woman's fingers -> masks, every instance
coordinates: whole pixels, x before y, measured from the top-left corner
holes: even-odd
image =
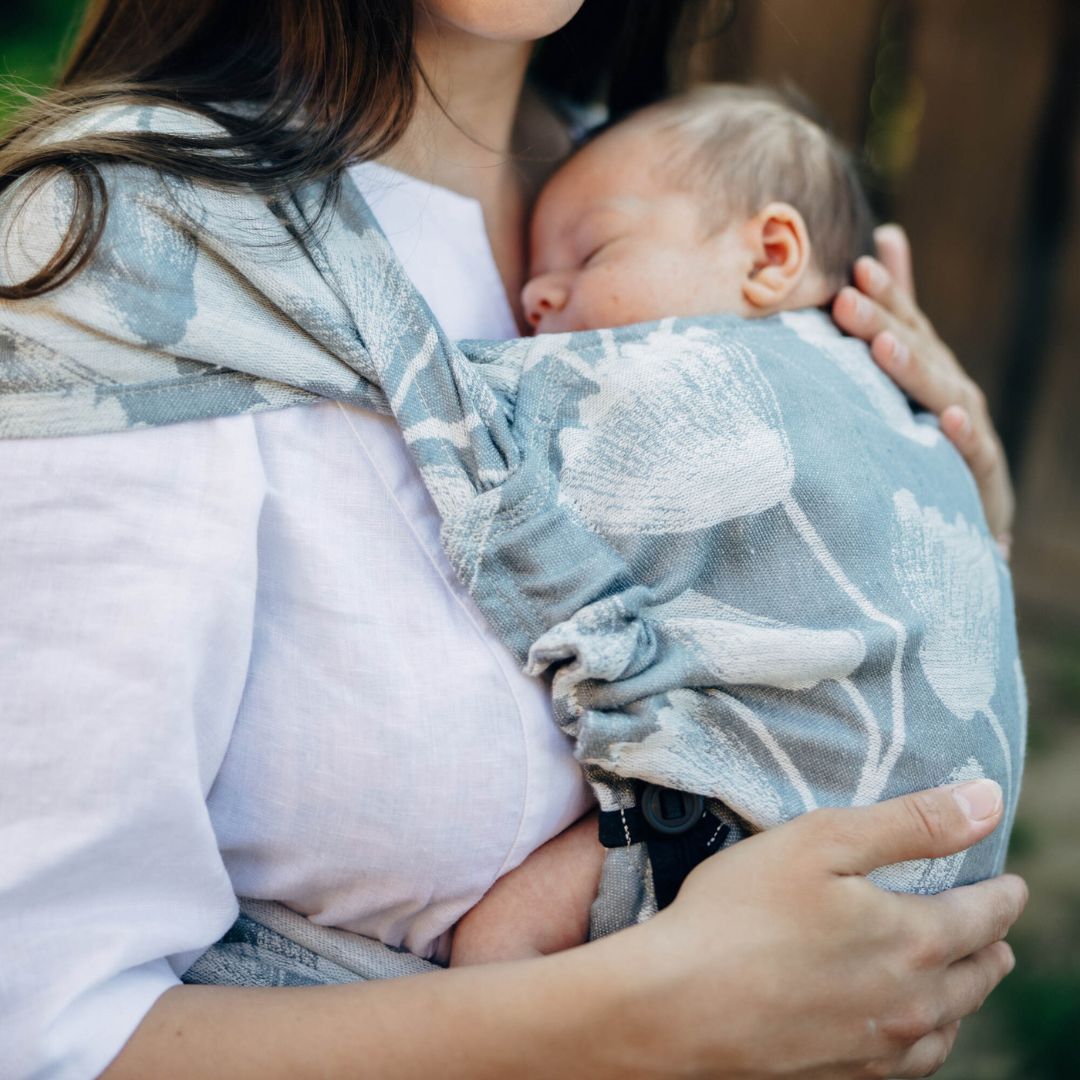
[[[915,299],[913,268],[910,245],[905,232],[898,224],[886,224],[874,229],[874,240],[879,260],[895,281],[897,285],[911,300]]]
[[[952,405],[943,410],[939,418],[941,429],[962,455],[977,482],[989,526],[1005,559],[1009,558],[1011,543],[1011,526],[1014,509],[1014,496],[1003,449],[995,432],[987,419],[979,423],[974,422],[971,414],[964,406]]]
[[[911,905],[908,897],[896,897],[908,905],[913,913],[913,924],[918,927],[926,926],[927,900],[936,920],[932,930],[916,930],[913,936],[926,937],[932,943],[923,947],[924,962],[932,964],[956,964],[980,954],[1002,940],[1023,911],[1028,899],[1028,889],[1022,878],[1009,874],[971,885],[958,887],[929,898],[916,897],[919,906]],[[962,1014],[955,1014],[945,1019],[952,1019]]]
[[[887,1074],[891,1077],[901,1078],[930,1076],[940,1068],[951,1052],[962,1020],[978,1011],[989,995],[1013,969],[1015,961],[1011,948],[1002,941],[985,947],[975,954],[952,964],[945,972],[944,990],[940,1003],[934,1011],[937,1018],[904,1019],[899,1028],[900,1043],[914,1039],[895,1061],[887,1063]],[[919,1035],[923,1026],[934,1029]]]
[[[834,320],[842,330],[869,343],[874,360],[908,396],[941,418],[943,431],[958,448],[975,475],[991,529],[1006,550],[1013,517],[1014,499],[1007,464],[983,394],[939,337],[914,300],[910,254],[906,236],[898,226],[884,226],[875,231],[880,260],[862,256],[854,266],[854,285],[839,290],[832,309]]]
[[[816,834],[813,842],[826,860],[826,869],[838,875],[865,874],[881,866],[912,859],[940,857],[964,850],[990,833],[1000,821],[1003,805],[1001,787],[993,780],[982,779],[915,793],[870,806],[813,811],[792,823]]]
[[[625,937],[645,951],[633,957],[634,969],[655,981],[648,995],[648,1019],[631,1017],[631,1031],[655,1024],[648,1037],[651,1046],[661,1032],[682,1048],[703,1038],[698,1060],[711,1063],[717,1076],[730,1066],[732,1047],[727,1031],[754,1032],[739,1043],[747,1075],[804,1075],[808,1058],[822,1063],[815,1075],[915,1077],[932,1074],[949,1053],[956,1035],[956,1021],[973,1012],[1012,967],[1011,952],[1000,942],[1025,905],[1027,891],[1021,880],[1007,876],[931,897],[889,893],[860,876],[880,866],[911,859],[941,857],[963,849],[991,834],[1002,818],[1002,791],[994,781],[978,780],[906,796],[871,806],[818,810],[764,832],[701,864],[688,876],[674,904]],[[727,986],[739,985],[742,993],[728,998],[727,1027],[710,1024],[710,1002]],[[717,897],[722,897],[732,919],[715,921]],[[797,1037],[791,1035],[791,1017],[799,1018]],[[604,950],[611,938],[584,947]]]
[[[955,1043],[960,1026],[958,1021],[927,1034],[902,1054],[898,1060],[887,1068],[887,1075],[896,1080],[925,1077],[935,1074],[947,1059]]]
[[[867,342],[871,342],[875,336],[884,331],[892,331],[901,341],[911,330],[874,300],[853,286],[844,286],[838,293],[833,303],[832,314],[835,321],[844,331]]]
[[[932,333],[929,327],[912,325],[857,288],[845,285],[838,293],[832,308],[833,318],[842,330],[869,343],[875,360],[906,392],[926,407],[938,412],[948,404],[963,403],[970,383],[949,351]]]
[[[1001,447],[991,430],[984,426],[975,426],[968,410],[961,405],[951,405],[942,412],[940,418],[941,429],[961,453],[975,477],[980,480],[993,474],[1001,465]]]
[[[1011,949],[1002,941],[985,948],[975,955],[953,964],[946,974],[946,985],[939,1026],[921,1037],[901,1053],[897,1060],[888,1064],[888,1076],[898,1078],[912,1078],[930,1076],[937,1072],[951,1053],[963,1019],[978,1011],[988,996],[1016,964]]]
[[[920,333],[928,333],[929,325],[910,292],[903,288],[881,262],[869,256],[862,256],[854,263],[853,274],[856,287],[905,325]]]
[[[871,286],[868,279],[881,267],[869,258],[858,263],[855,276],[867,289],[879,288],[879,294],[903,313],[902,317],[856,287],[844,287],[833,303],[833,318],[843,330],[870,343],[871,353],[877,363],[907,395],[940,417],[943,432],[956,445],[977,480],[989,525],[1005,551],[1008,544],[1015,502],[1007,464],[984,397],[906,294],[893,282]]]
[[[1015,967],[1015,957],[1010,946],[1005,941],[999,941],[985,947],[975,954],[953,963],[945,973],[945,998],[942,1008],[942,1023],[957,1022],[978,1011],[989,995]]]
[[[929,328],[910,325],[856,288],[848,286],[840,290],[833,304],[833,318],[842,330],[869,343],[874,359],[902,390],[926,408],[937,414],[950,405],[960,404],[973,409],[978,403],[978,388],[962,371],[953,356]]]
[[[964,373],[950,351],[935,337],[901,326],[887,315],[872,313],[866,324],[873,333],[869,339],[873,359],[909,396],[939,416],[948,406],[959,405],[976,417],[981,428],[990,430],[990,421],[981,392],[973,381]]]

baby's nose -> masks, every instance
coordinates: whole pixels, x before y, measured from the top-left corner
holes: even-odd
[[[522,306],[525,316],[531,326],[537,327],[545,315],[560,311],[564,308],[569,296],[569,290],[562,275],[554,273],[547,273],[533,278],[526,283],[521,294]]]

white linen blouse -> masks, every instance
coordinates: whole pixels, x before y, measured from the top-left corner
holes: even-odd
[[[522,674],[456,581],[438,544],[439,519],[393,421],[376,415],[330,403],[110,435],[0,442],[0,1060],[5,1077],[89,1078],[111,1061],[159,995],[237,916],[234,894],[282,901],[322,924],[344,927],[424,955],[446,957],[449,929],[497,879],[585,811],[590,798],[567,742],[551,720],[545,687]],[[505,338],[517,333],[476,202],[372,163],[351,170],[413,281],[451,336]]]

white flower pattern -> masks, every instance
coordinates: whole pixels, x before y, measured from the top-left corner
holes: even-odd
[[[921,507],[912,492],[903,489],[894,495],[893,567],[905,596],[924,621],[918,657],[932,690],[944,706],[961,721],[970,722],[978,713],[984,716],[993,731],[1003,754],[1008,782],[1012,784],[1012,754],[1006,734],[991,707],[999,670],[998,649],[1001,599],[994,545],[988,535],[958,512],[950,523],[937,507]]]
[[[789,493],[795,469],[772,395],[745,347],[720,341],[715,336],[673,332],[668,324],[600,361],[593,374],[603,391],[585,399],[580,408],[581,426],[565,427],[558,438],[562,456],[560,494],[594,530],[617,534],[675,534],[701,529],[775,506]]]
[[[731,685],[761,685],[790,690],[808,690],[824,681],[845,679],[858,670],[866,655],[865,641],[859,632],[851,629],[828,630],[783,623],[739,610],[702,594],[689,591],[672,602],[654,610],[650,617],[662,631],[693,651],[716,675],[719,682]]]

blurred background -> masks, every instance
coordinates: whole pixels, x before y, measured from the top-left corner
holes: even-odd
[[[1030,748],[1020,812],[1010,855],[1011,868],[1027,877],[1033,890],[1029,910],[1013,935],[1019,965],[979,1015],[965,1024],[957,1050],[940,1076],[954,1080],[1075,1080],[1080,1077],[1080,3],[1071,0],[741,0],[730,23],[712,9],[688,21],[671,61],[681,82],[714,79],[791,81],[818,103],[839,134],[860,153],[879,217],[900,221],[912,236],[920,301],[941,334],[987,393],[1011,462],[1019,499],[1013,562],[1018,596],[1021,641],[1031,700]],[[84,0],[2,0],[0,24],[0,128],[23,92],[45,88]]]

